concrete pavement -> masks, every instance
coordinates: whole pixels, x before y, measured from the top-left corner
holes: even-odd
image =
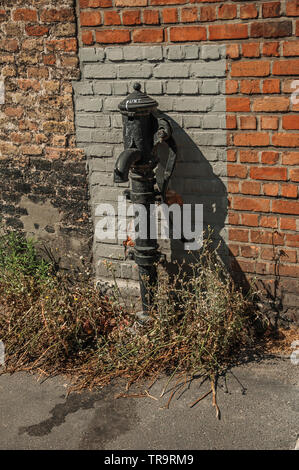
[[[158,382],[151,388],[150,393],[155,398],[113,398],[123,389],[118,386],[109,386],[104,389],[92,392],[86,391],[80,394],[71,394],[66,398],[66,379],[60,376],[39,383],[34,376],[24,373],[0,376],[0,449],[93,449],[116,450],[177,450],[226,449],[291,450],[295,448],[299,433],[299,365],[294,365],[289,358],[273,358],[236,367],[227,375],[226,381],[220,380],[217,393],[217,399],[221,414],[221,420],[216,419],[211,394],[191,409],[189,405],[210,389],[207,381],[200,386],[200,380],[193,381],[188,389],[182,395],[179,390],[170,403],[169,409],[163,408],[170,396],[171,390],[163,398],[159,398],[165,379]]]

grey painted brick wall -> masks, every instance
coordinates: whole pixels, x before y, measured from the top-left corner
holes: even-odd
[[[213,226],[215,238],[226,240],[226,226],[227,200],[226,177],[225,82],[226,63],[225,58],[225,45],[191,45],[147,46],[134,46],[98,48],[81,48],[79,55],[82,73],[81,81],[73,83],[76,118],[77,145],[85,150],[88,160],[90,179],[90,200],[94,224],[98,223],[94,208],[99,203],[112,202],[116,208],[117,197],[122,194],[124,185],[113,184],[113,171],[115,160],[123,148],[122,141],[122,120],[117,105],[132,89],[132,85],[136,80],[141,83],[142,89],[158,101],[160,110],[171,119],[174,129],[174,135],[178,148],[177,164],[170,187],[181,195],[185,203],[204,203],[204,223]],[[97,278],[111,277],[106,261],[112,262],[117,278],[124,280],[138,280],[138,272],[134,263],[124,259],[124,250],[121,242],[114,240],[99,241],[94,239],[94,257]],[[162,245],[169,258],[182,258],[185,254],[180,241],[167,242],[163,241]],[[156,174],[161,174],[166,155],[162,150],[161,159],[162,163]]]

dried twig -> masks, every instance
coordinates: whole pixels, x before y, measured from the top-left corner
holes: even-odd
[[[212,389],[210,390],[194,402],[193,404],[189,405],[191,409],[194,406],[203,399],[211,393],[212,393]]]
[[[158,398],[157,398],[150,394],[149,393],[146,389],[145,391],[146,395],[150,398],[155,400],[158,401]]]
[[[220,410],[217,404],[216,397],[216,396],[215,380],[211,378],[211,387],[213,394],[213,398],[212,403],[214,407],[215,405],[216,411],[216,418],[220,419]]]

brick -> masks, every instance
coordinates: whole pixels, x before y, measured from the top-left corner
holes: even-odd
[[[240,24],[228,24],[214,25],[210,25],[209,28],[210,40],[236,39],[248,39],[248,25],[244,24]]]
[[[294,235],[290,234],[286,234],[286,246],[297,247],[299,247],[299,236],[298,234]]]
[[[226,94],[233,94],[238,92],[238,81],[236,80],[226,80],[225,83],[225,90]]]
[[[282,125],[283,129],[292,130],[299,130],[299,115],[297,114],[295,115],[286,115],[282,117]]]
[[[256,258],[258,255],[259,248],[257,246],[251,245],[242,245],[240,248],[241,252],[241,256],[248,258]]]
[[[27,91],[28,89],[32,89],[36,91],[39,91],[41,87],[40,83],[38,80],[24,79],[18,79],[18,85],[20,89]]]
[[[121,19],[119,13],[115,11],[114,11],[109,10],[104,12],[104,25],[108,26],[109,25],[120,25],[121,23]]]
[[[166,82],[166,93],[169,94],[180,94],[181,92],[181,85],[179,81],[172,80],[168,82]]]
[[[252,130],[256,129],[257,125],[256,118],[255,116],[240,116],[240,128],[243,129],[252,129]]]
[[[228,220],[230,225],[239,225],[240,214],[236,212],[229,211],[228,215],[229,219]],[[236,182],[234,182],[234,184],[239,184]],[[236,245],[235,245],[233,246],[238,246]]]
[[[270,61],[264,61],[258,60],[260,61],[252,61],[236,62],[232,63],[231,70],[231,77],[239,76],[243,77],[258,76],[268,76],[270,72]]]
[[[281,6],[280,1],[276,2],[264,3],[262,5],[262,14],[264,18],[275,17],[279,17],[280,15],[280,8]]]
[[[297,99],[297,91],[298,85],[296,85],[297,80],[285,78],[281,80],[282,88],[282,92],[285,93],[293,93],[294,90],[296,94],[295,98],[296,97]],[[295,87],[294,84],[294,80],[295,82]]]
[[[78,66],[78,58],[73,56],[62,56],[61,59],[61,66],[66,67],[72,67],[74,68]]]
[[[22,145],[20,149],[23,154],[28,155],[41,155],[43,152],[43,150],[41,146],[37,145]]]
[[[235,115],[226,115],[226,128],[229,129],[236,129],[237,127],[237,120]]]
[[[268,56],[273,56],[277,57],[280,55],[279,52],[279,47],[280,43],[278,42],[268,42],[263,44],[262,51],[263,55]]]
[[[264,152],[262,152],[261,159],[261,163],[265,164],[272,165],[277,163],[279,159],[279,154],[278,152],[266,151]]]
[[[280,218],[280,229],[287,230],[296,230],[296,219],[287,218],[283,217],[284,218]]]
[[[276,75],[299,75],[299,59],[297,60],[291,59],[289,60],[284,60],[278,61],[273,64],[273,74]]]
[[[112,0],[79,0],[80,4],[79,2],[81,8],[94,8],[103,7],[101,8],[111,7],[112,5]]]
[[[36,22],[37,22],[37,11],[32,9],[23,8],[21,9],[17,9],[14,11],[12,16],[14,21]]]
[[[124,26],[125,25],[137,25],[141,24],[140,10],[130,10],[128,11],[124,11],[122,14],[122,18]]]
[[[193,41],[197,41],[206,40],[207,38],[206,28],[201,26],[187,26],[183,27],[171,27],[169,32],[170,36],[170,41],[175,42]]]
[[[5,21],[6,19],[6,11],[4,9],[0,9],[0,22]]]
[[[249,150],[240,150],[239,152],[240,162],[243,163],[254,163],[259,162],[259,156],[257,151]]]
[[[258,43],[245,43],[241,45],[242,49],[242,55],[245,57],[259,57],[260,55],[260,44]]]
[[[234,145],[239,146],[268,146],[270,142],[269,134],[256,132],[254,133],[245,133],[235,134],[234,137]]]
[[[88,64],[84,66],[84,77],[87,78],[94,78],[92,79],[99,78],[116,78],[117,74],[117,70],[115,65],[109,64],[105,63],[107,64],[101,64],[100,66],[97,64]]]
[[[291,1],[287,1],[286,6],[286,15],[289,16],[299,16],[299,7],[298,0],[289,0]]]
[[[285,165],[299,165],[299,152],[287,152],[282,155],[282,164]]]
[[[278,117],[272,116],[261,116],[260,120],[261,124],[261,129],[264,130],[274,130],[278,129]]]
[[[215,21],[216,19],[216,7],[212,6],[204,6],[200,8],[200,21],[203,22]]]
[[[56,62],[56,56],[53,54],[49,54],[47,55],[43,55],[43,63],[46,65],[54,65]]]
[[[261,258],[263,259],[270,260],[274,260],[275,254],[275,252],[273,248],[263,248],[261,251]]]
[[[148,2],[148,0],[115,0],[115,6],[118,7],[130,7],[147,6]],[[151,3],[154,4],[152,0]]]
[[[278,226],[278,222],[277,217],[271,216],[261,216],[260,220],[260,224],[258,224],[262,227],[269,228],[277,228]]]
[[[220,54],[219,47],[214,45],[203,45],[201,49],[201,58],[205,60],[216,60],[220,58]]]
[[[28,77],[29,78],[34,78],[39,79],[48,78],[49,74],[49,71],[47,67],[28,67],[27,71]]]
[[[183,46],[179,45],[172,45],[165,48],[164,49],[165,56],[170,60],[175,60],[175,61],[179,60],[183,60],[185,57],[185,50]]]
[[[49,51],[60,50],[58,51],[73,52],[77,52],[77,40],[74,38],[68,38],[66,39],[50,40],[46,41],[46,46]]]
[[[158,43],[163,42],[164,38],[163,35],[163,30],[153,29],[141,29],[137,30],[133,30],[132,36],[133,42],[148,43]]]
[[[143,13],[143,20],[144,24],[158,24],[160,23],[159,16],[159,11],[157,10],[144,10]]]
[[[128,64],[124,64],[119,66],[119,70],[118,72],[119,78],[150,78],[152,74],[152,67],[148,64],[142,64],[135,65],[133,66]]]
[[[143,60],[143,47],[141,46],[125,46],[123,49],[123,56],[125,60],[134,61],[139,60]]]
[[[198,20],[198,11],[197,7],[193,7],[191,8],[182,8],[181,11],[181,21],[184,22],[194,22]]]
[[[263,191],[265,195],[270,196],[277,196],[279,191],[279,185],[276,183],[266,183],[264,184],[263,185]]]
[[[276,93],[280,93],[280,80],[278,79],[268,79],[263,81],[263,93],[267,94]]]
[[[235,97],[227,97],[226,100],[226,109],[231,112],[234,111],[250,111],[250,100],[249,98]]]
[[[197,77],[225,77],[226,73],[226,61],[224,60],[220,60],[216,61],[212,61],[208,62],[203,66],[202,63],[198,62],[191,65],[191,74],[193,74]]]
[[[233,4],[227,4],[223,3],[225,4],[221,4],[218,9],[218,19],[232,19],[236,18],[237,14],[237,6]]]
[[[259,94],[260,92],[260,81],[258,80],[241,80],[240,84],[241,92],[241,93],[246,94]]]
[[[17,40],[15,39],[8,39],[4,40],[1,40],[0,43],[0,49],[10,52],[16,52],[19,48],[19,44]]]
[[[290,177],[291,181],[298,182],[299,182],[299,169],[290,169]]]
[[[227,161],[234,162],[236,161],[236,157],[237,153],[235,150],[230,149],[228,150],[227,151]]]
[[[277,133],[272,136],[272,143],[274,146],[287,147],[299,147],[299,134],[283,133]]]
[[[271,22],[270,20],[265,22],[255,22],[251,24],[250,36],[255,37],[270,38],[290,36],[292,35],[292,21],[278,21],[280,22],[275,21]]]
[[[83,45],[92,45],[94,42],[92,31],[82,31],[81,36]]]
[[[184,46],[185,52],[185,58],[188,59],[198,59],[199,55],[199,46],[193,44],[191,45],[186,45]]]
[[[20,119],[23,114],[24,110],[24,108],[22,107],[7,107],[4,109],[4,113],[8,116],[11,117],[15,117],[19,119]]]
[[[262,112],[281,112],[288,111],[289,107],[289,99],[286,97],[281,96],[279,97],[270,97],[266,96],[266,97],[254,99],[253,104],[253,111]]]
[[[247,176],[248,171],[246,166],[244,165],[231,164],[227,164],[227,175],[230,177],[246,178]]]
[[[295,200],[298,196],[298,185],[286,184],[281,186],[281,196],[287,198],[295,198]],[[299,170],[292,170],[297,172],[296,179],[292,178],[292,174],[291,176],[291,180],[294,181],[299,181]]]
[[[163,6],[177,4],[185,4],[188,2],[185,0],[150,0],[151,5],[159,5]],[[192,3],[194,3],[193,1]]]
[[[99,11],[94,12],[90,11],[92,12],[81,12],[80,16],[80,20],[81,26],[96,26],[102,24],[101,15]]]
[[[95,34],[96,42],[104,44],[122,43],[126,43],[130,42],[130,31],[128,30],[123,29],[121,30],[117,29],[114,29],[110,30],[106,30],[96,31]]]
[[[241,188],[241,192],[244,194],[259,195],[260,193],[261,188],[261,184],[256,182],[248,181],[246,181],[242,183]]]
[[[240,10],[240,18],[245,19],[257,18],[258,16],[258,10],[255,4],[249,4],[247,5],[241,5]]]
[[[280,264],[279,268],[279,272],[280,276],[284,276],[297,277],[299,276],[299,267],[295,266],[290,266],[282,264]]]
[[[65,8],[57,9],[53,8],[51,9],[45,9],[41,12],[40,17],[42,22],[48,23],[59,22],[73,21],[75,20],[74,13],[72,8]]]
[[[150,61],[161,61],[163,58],[163,51],[161,46],[152,46],[148,48],[147,49],[147,60]]]
[[[230,241],[247,242],[249,241],[249,233],[248,229],[241,229],[231,228],[231,226],[228,230],[229,238]]]
[[[286,214],[299,215],[299,201],[272,200],[272,212],[274,212],[280,214]]]
[[[286,181],[287,179],[287,170],[286,168],[268,167],[251,167],[250,170],[250,176],[252,179],[263,180]]]
[[[256,271],[256,263],[253,261],[248,261],[250,260],[244,261],[238,258],[238,261],[234,260],[231,261],[231,264],[230,269],[239,273],[240,271],[244,273],[255,273]]]
[[[35,25],[31,26],[25,26],[25,30],[27,35],[30,36],[38,36],[36,37],[47,35],[49,31],[49,28],[45,26]]]
[[[226,46],[226,53],[227,57],[230,57],[231,59],[235,59],[239,58],[239,45],[237,44],[230,44]]]
[[[268,199],[264,199],[260,197],[256,198],[252,198],[241,196],[234,196],[233,199],[233,208],[236,210],[248,211],[257,212],[269,212],[270,210],[270,200]]]
[[[167,9],[163,9],[161,13],[162,13],[162,21],[165,23],[177,23],[178,21],[178,12],[177,8],[165,8]]]
[[[229,181],[228,184],[228,188],[227,186],[228,193],[239,193],[239,182],[237,181]],[[238,215],[236,214],[233,215],[236,217],[238,217]]]
[[[159,64],[154,70],[154,76],[158,78],[188,78],[189,74],[189,64],[186,64],[188,63],[178,65],[174,63],[166,63],[162,64]],[[195,98],[186,98],[186,100],[191,102]],[[211,100],[208,100],[209,104]],[[205,98],[204,100],[207,101]]]
[[[259,217],[257,214],[255,214],[243,213],[245,214],[241,214],[241,219],[242,225],[247,226],[255,226],[257,227],[259,223],[258,221]]]
[[[267,244],[271,245],[276,244],[281,244],[281,237],[278,237],[276,233],[272,231],[267,231],[269,232],[262,230],[257,231],[255,230],[251,230],[250,234],[250,238],[251,242],[258,244]]]
[[[81,62],[96,62],[103,61],[105,57],[105,53],[104,48],[92,48],[89,47],[85,48],[80,48],[79,55]],[[117,48],[113,48],[114,51]],[[118,47],[117,50],[119,50]]]
[[[284,42],[283,45],[283,55],[286,56],[299,56],[299,42],[298,40],[296,41],[292,41]]]

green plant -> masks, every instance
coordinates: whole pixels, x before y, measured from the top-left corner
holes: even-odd
[[[2,230],[0,237],[0,282],[5,283],[8,288],[17,290],[23,288],[22,284],[26,278],[34,280],[36,282],[44,282],[50,279],[51,263],[44,260],[37,254],[36,243],[33,239],[27,238],[22,234],[13,231],[11,232],[5,232]]]

